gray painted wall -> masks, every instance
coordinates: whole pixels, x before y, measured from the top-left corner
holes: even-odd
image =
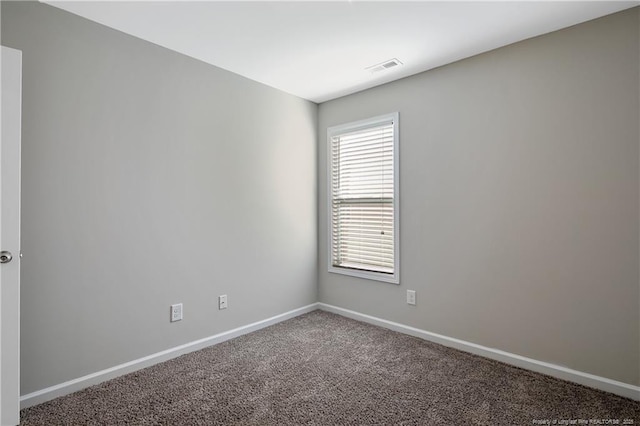
[[[640,384],[639,299],[639,18],[637,8],[483,54],[431,71],[320,105],[318,138],[319,226],[319,300],[323,302],[453,337],[632,384]],[[399,286],[327,273],[326,127],[394,111],[400,112],[401,282]],[[417,307],[405,304],[406,289],[417,289]]]
[[[23,102],[22,251],[22,395],[52,385],[313,303],[317,300],[316,105],[43,4],[2,1],[2,44],[22,50],[24,79]],[[169,324],[169,305],[178,302],[184,303],[184,321]],[[216,297],[227,293],[230,308],[218,312]]]

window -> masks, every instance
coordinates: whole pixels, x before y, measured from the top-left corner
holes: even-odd
[[[388,115],[328,128],[329,220],[329,271],[399,284],[398,221],[399,215],[398,182],[398,112]]]

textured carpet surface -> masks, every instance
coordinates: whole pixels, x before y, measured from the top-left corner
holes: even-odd
[[[559,380],[325,312],[316,311],[235,339],[103,383],[22,411],[21,425],[201,425],[232,424],[261,425],[357,425],[361,424],[446,425],[517,425],[554,424],[625,424],[640,425],[640,403],[613,395]]]

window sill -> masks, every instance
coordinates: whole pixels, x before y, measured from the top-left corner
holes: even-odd
[[[379,281],[399,285],[399,277],[397,271],[395,274],[391,274],[379,272],[363,270],[359,269],[330,266],[329,265],[328,272],[356,277],[365,279]]]

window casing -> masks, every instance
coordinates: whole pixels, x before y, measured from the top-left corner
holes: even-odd
[[[329,272],[338,273],[399,284],[399,198],[398,147],[399,143],[398,124],[398,112],[386,115],[328,128],[328,166]]]

